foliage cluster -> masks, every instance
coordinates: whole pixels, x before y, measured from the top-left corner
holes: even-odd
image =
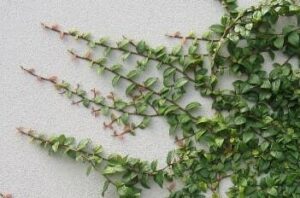
[[[219,24],[211,25],[209,31],[200,37],[193,33],[185,37],[178,33],[166,36],[181,40],[181,44],[168,51],[165,46],[152,47],[144,41],[135,41],[125,37],[114,45],[106,38],[96,39],[89,34],[75,30],[64,31],[56,25],[42,24],[45,29],[58,33],[62,38],[69,37],[86,42],[90,49],[101,48],[105,50],[101,57],[93,58],[92,53],[80,54],[73,50],[69,51],[73,58],[87,62],[97,74],[109,73],[113,75],[112,85],[117,86],[122,82],[129,83],[125,91],[127,98],[117,98],[112,92],[106,97],[99,94],[97,90],[92,89],[90,94],[79,86],[74,86],[53,76],[47,77],[40,76],[32,69],[21,68],[39,80],[51,83],[59,92],[72,100],[74,104],[81,104],[92,111],[94,116],[103,115],[111,117],[111,121],[103,125],[113,130],[113,136],[120,138],[130,134],[134,135],[141,129],[147,128],[153,117],[161,117],[166,120],[170,127],[169,131],[179,148],[168,153],[165,167],[159,168],[156,161],[150,162],[114,154],[107,156],[103,154],[102,147],[93,145],[88,138],[76,143],[73,137],[59,135],[48,138],[32,130],[19,127],[18,131],[48,149],[50,153],[62,152],[74,159],[88,164],[87,175],[92,170],[99,171],[105,179],[102,196],[110,185],[115,187],[119,197],[125,198],[140,197],[143,188],[150,188],[151,181],[170,190],[170,198],[193,197],[205,197],[209,192],[213,198],[219,197],[220,182],[227,178],[231,178],[232,184],[227,193],[227,197],[300,197],[299,147],[300,143],[300,74],[299,65],[291,64],[292,59],[299,61],[300,53],[300,9],[299,2],[291,0],[267,0],[243,10],[238,7],[236,0],[220,0],[226,11]],[[212,108],[215,112],[214,117],[205,117],[198,112],[202,105],[197,101],[192,101],[186,105],[181,105],[181,100],[186,94],[188,85],[193,86],[201,96],[209,98],[213,101]],[[114,51],[121,53],[121,58],[124,63],[133,56],[138,58],[133,69],[126,72],[122,63],[110,65],[108,60]],[[221,89],[218,81],[225,73],[230,73],[240,78],[233,82],[233,89]],[[161,78],[143,76],[154,64],[162,74]],[[271,71],[266,70],[269,58],[273,64]],[[283,18],[296,23],[279,24]],[[208,50],[203,53],[198,47],[205,44]],[[113,127],[120,124],[124,129],[119,132]],[[287,58],[278,62],[278,56]]]

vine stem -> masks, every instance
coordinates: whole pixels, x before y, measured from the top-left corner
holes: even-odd
[[[201,40],[213,42],[218,42],[221,40],[219,39],[209,39],[205,40],[205,39],[201,37],[191,36],[174,35],[170,34],[165,34],[165,36],[172,38],[178,39],[195,40],[195,39],[197,40]],[[282,33],[262,33],[258,35],[257,34],[256,38],[248,38],[246,39],[255,40],[257,38],[265,38],[265,36],[281,36],[285,34]],[[209,54],[200,54],[204,56],[209,56]],[[296,30],[299,29],[298,27]]]
[[[16,132],[18,132],[22,135],[24,135],[33,139],[39,141],[46,143],[50,145],[52,144],[52,142],[48,140],[41,137],[39,137],[33,134],[35,131],[31,129],[30,128],[27,132],[23,127],[19,127],[15,129],[18,131]],[[92,155],[94,155],[90,153],[82,150],[72,149],[72,151],[78,152],[80,153],[88,156]],[[105,161],[108,161],[108,159],[100,155],[97,155],[97,157],[98,157]],[[68,145],[60,144],[59,146],[66,148],[69,148]]]
[[[35,131],[31,129],[30,129],[26,131],[23,127],[19,127],[15,129],[17,130],[17,132],[34,140],[38,141],[51,145],[52,143],[52,142],[44,138],[34,135]],[[75,152],[78,152],[84,155],[88,156],[86,159],[90,156],[94,156],[95,155],[100,158],[104,161],[108,162],[109,160],[109,159],[99,154],[90,153],[90,152],[82,150],[73,149],[69,147],[70,146],[64,144],[60,144],[59,146],[64,148],[65,149],[70,149]],[[182,161],[178,161],[168,164],[162,168],[155,170],[157,171],[149,172],[144,173],[147,174],[150,176],[155,176],[157,172],[161,171],[165,171],[170,168],[177,163],[181,162]],[[139,171],[131,167],[125,167],[127,168],[134,172],[139,173]],[[94,167],[94,164],[91,163],[93,167]],[[99,172],[101,172],[100,169]]]
[[[120,51],[127,53],[128,53],[145,58],[147,58],[150,60],[158,62],[173,68],[179,73],[180,73],[184,76],[191,81],[195,83],[195,79],[193,79],[187,74],[182,70],[176,66],[170,63],[163,62],[152,56],[146,55],[142,53],[139,53],[135,51],[132,51],[122,48],[111,46],[104,43],[96,42],[95,43],[94,41],[95,45],[111,49],[111,50]],[[55,27],[44,24],[46,23],[41,23],[42,26],[46,29],[59,33],[61,36],[61,37],[65,36],[69,36],[74,37],[71,33],[58,29],[58,27]],[[91,39],[80,37],[77,38],[85,41],[89,43],[93,41],[89,40]],[[131,41],[130,40],[131,45],[136,46],[136,44]]]
[[[68,50],[73,57],[74,55],[74,57],[91,63],[99,65],[99,66],[103,67],[104,70],[108,71],[113,74],[116,75],[125,80],[136,85],[137,86],[147,90],[160,97],[161,97],[170,103],[178,107],[178,109],[185,113],[191,118],[195,120],[196,120],[196,117],[195,117],[190,113],[174,101],[166,97],[162,97],[160,93],[154,90],[149,87],[143,85],[121,74],[115,71],[101,63],[98,62],[88,57],[77,54],[71,50]]]
[[[280,65],[284,65],[288,63],[295,55],[296,54],[292,54],[288,56],[288,58]]]
[[[106,107],[113,110],[118,111],[122,113],[126,113],[129,115],[143,116],[143,117],[147,116],[152,117],[157,117],[162,115],[156,114],[147,114],[135,112],[129,112],[123,109],[116,109],[115,107],[108,105],[100,103],[98,103],[91,99],[87,98],[89,102],[95,105],[103,107]],[[39,80],[46,81],[51,83],[55,86],[59,85],[58,84],[56,80],[49,78],[36,74],[34,70],[32,69],[28,69],[22,66],[20,66],[21,69],[31,75],[35,77]],[[86,98],[76,92],[77,91],[71,90],[65,87],[60,87],[66,91],[70,91],[73,94],[82,99],[79,101],[81,101]]]
[[[232,23],[225,29],[223,34],[217,44],[217,47],[215,49],[213,54],[212,54],[211,71],[212,74],[216,74],[215,61],[217,55],[218,55],[220,48],[221,50],[222,44],[226,41],[225,37],[229,34],[230,30],[234,27],[236,22],[239,20],[247,13],[246,10],[244,11],[238,15]]]
[[[193,39],[204,41],[214,42],[218,42],[220,40],[218,39],[210,39],[201,37],[189,36],[184,36],[176,34],[165,34],[166,38],[167,37],[173,38],[187,40],[185,39],[191,40],[195,40]]]
[[[35,140],[40,141],[47,144],[51,145],[51,143],[50,141],[43,138],[37,136],[32,133],[35,131],[31,130],[31,129],[26,132],[22,127],[20,127],[16,130],[21,134],[27,136]],[[90,161],[88,157],[91,156],[95,155],[88,152],[82,150],[72,149],[71,149],[72,151],[81,153],[83,158],[85,158],[93,167],[93,168],[99,172],[102,172],[95,166],[96,165],[91,162]],[[116,183],[111,180],[107,175],[103,175],[109,182],[115,186],[116,186]],[[97,157],[98,157],[105,161],[108,161],[108,159],[98,154],[97,153]],[[60,146],[70,150],[70,147],[66,145],[62,144]]]

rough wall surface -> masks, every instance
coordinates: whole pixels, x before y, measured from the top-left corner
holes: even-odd
[[[123,35],[136,39],[144,39],[155,45],[162,44],[170,46],[179,43],[163,37],[165,33],[179,31],[186,33],[192,30],[200,33],[207,29],[212,23],[218,22],[223,11],[218,1],[214,0],[112,0],[70,0],[66,1],[54,0],[43,1],[35,0],[0,0],[0,7],[0,150],[0,192],[11,192],[15,198],[48,198],[59,197],[66,198],[99,197],[104,180],[95,173],[86,178],[84,165],[59,156],[48,156],[46,152],[36,146],[29,144],[27,139],[17,134],[15,128],[19,126],[31,127],[49,134],[54,133],[64,133],[80,138],[88,137],[103,145],[107,153],[122,153],[148,160],[158,159],[163,166],[167,151],[175,147],[171,139],[168,135],[168,127],[164,120],[155,120],[149,129],[143,131],[139,131],[137,137],[127,137],[122,141],[112,138],[109,131],[103,130],[102,126],[103,118],[93,118],[85,108],[72,106],[69,100],[57,94],[51,85],[38,82],[30,76],[24,74],[19,67],[21,65],[33,67],[40,73],[46,75],[56,75],[74,84],[79,83],[83,84],[85,88],[97,87],[104,94],[114,89],[110,85],[110,76],[99,77],[87,67],[86,63],[72,61],[68,55],[67,50],[73,47],[84,49],[83,45],[79,46],[72,39],[60,40],[57,35],[41,28],[40,22],[53,22],[58,23],[67,28],[75,27],[83,31],[91,31],[95,35],[109,35],[113,39],[119,39]],[[168,193],[155,185],[151,189],[143,191],[143,197],[148,198],[166,197]],[[239,0],[244,7],[258,2],[257,0]],[[209,114],[209,101],[203,100],[204,106],[203,114]],[[114,190],[110,188],[105,197],[115,197]],[[197,98],[199,94],[190,93],[188,99]]]

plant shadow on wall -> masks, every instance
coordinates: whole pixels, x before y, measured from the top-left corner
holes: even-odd
[[[57,25],[42,24],[44,28],[59,34],[61,38],[69,37],[86,42],[90,49],[89,53],[81,54],[73,50],[69,51],[72,57],[88,63],[97,74],[108,73],[113,75],[112,81],[113,87],[127,81],[126,97],[121,98],[112,93],[104,97],[94,88],[89,93],[78,85],[74,86],[54,76],[44,77],[31,68],[21,67],[25,72],[40,80],[53,85],[59,93],[72,100],[74,104],[81,104],[92,111],[94,116],[104,115],[110,117],[110,122],[104,123],[104,127],[112,130],[112,135],[121,139],[128,135],[134,135],[141,129],[146,129],[154,116],[164,118],[170,126],[169,132],[178,148],[168,153],[165,167],[158,167],[157,161],[150,162],[116,154],[104,155],[100,145],[93,145],[88,138],[76,143],[73,137],[58,135],[49,138],[33,130],[20,127],[17,130],[53,153],[59,152],[67,155],[75,160],[88,164],[87,175],[92,170],[100,172],[106,180],[103,187],[102,197],[109,186],[115,187],[119,197],[140,197],[143,188],[149,188],[152,180],[160,186],[168,189],[170,198],[211,196],[215,198],[219,197],[220,182],[227,178],[231,179],[232,185],[227,192],[227,197],[300,197],[299,147],[300,143],[300,74],[299,65],[291,65],[290,60],[300,58],[300,7],[298,1],[288,0],[269,0],[243,10],[238,7],[236,0],[222,0],[226,12],[220,23],[210,26],[210,30],[201,37],[191,34],[183,37],[179,32],[166,36],[182,40],[180,45],[176,46],[169,52],[164,46],[152,47],[144,41],[135,41],[125,37],[114,45],[105,38],[95,39],[88,33],[83,33],[77,30],[65,31]],[[186,94],[188,85],[192,85],[202,97],[210,98],[213,102],[212,107],[216,113],[210,118],[199,115],[200,102],[192,101],[185,106],[180,103]],[[229,72],[244,79],[234,81],[232,90],[221,89],[218,85],[218,78]],[[143,77],[154,63],[162,75],[161,79],[156,77]],[[113,52],[120,52],[123,64],[109,64],[108,60]],[[132,56],[139,57],[133,69],[125,72],[124,63]],[[278,22],[281,17],[293,19],[295,24],[287,24],[280,28]],[[273,59],[273,68],[269,73],[265,69],[265,57]],[[104,52],[101,57],[94,58],[92,51],[96,48],[103,48]],[[282,54],[287,58],[280,62],[274,61],[277,54]],[[202,43],[207,45],[207,52],[201,53],[198,46]]]

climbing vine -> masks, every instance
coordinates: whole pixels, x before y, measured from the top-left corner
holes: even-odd
[[[118,97],[112,92],[105,96],[95,89],[86,92],[80,85],[73,85],[55,76],[43,76],[31,68],[20,67],[26,72],[39,80],[53,85],[59,93],[72,100],[72,104],[81,104],[92,112],[93,116],[106,115],[111,121],[103,123],[104,128],[110,129],[113,136],[121,139],[128,135],[136,135],[139,131],[147,128],[153,117],[162,117],[169,125],[169,132],[178,147],[167,154],[165,167],[158,167],[157,163],[115,154],[104,155],[102,145],[93,145],[90,139],[84,139],[77,143],[73,137],[62,135],[47,137],[33,130],[21,127],[17,128],[19,132],[48,149],[50,153],[63,153],[75,160],[88,164],[87,175],[93,170],[101,173],[105,180],[102,192],[103,197],[109,186],[113,186],[120,197],[140,197],[143,188],[150,188],[151,181],[168,190],[170,198],[193,197],[220,197],[220,183],[225,179],[231,179],[232,185],[227,191],[227,197],[300,197],[300,158],[299,154],[300,144],[300,75],[299,64],[300,50],[300,6],[298,1],[290,0],[267,0],[243,10],[239,8],[236,0],[220,0],[226,11],[219,24],[213,24],[205,34],[198,36],[194,33],[184,36],[178,32],[166,35],[173,39],[179,39],[181,44],[168,51],[165,46],[152,47],[144,40],[136,41],[126,37],[114,44],[106,38],[96,38],[87,33],[76,30],[65,31],[58,25],[41,24],[45,29],[58,34],[62,39],[68,37],[85,42],[90,50],[83,55],[73,49],[68,51],[73,58],[85,62],[98,74],[108,73],[112,75],[112,86],[127,83],[126,98]],[[215,113],[212,117],[201,116],[201,104],[197,101],[193,101],[183,106],[181,101],[186,95],[188,86],[192,86],[203,97],[213,100],[212,107]],[[229,73],[239,78],[232,83],[233,89],[221,88],[219,78]],[[145,77],[148,68],[154,66],[163,73],[161,77]],[[138,58],[133,68],[129,70],[123,66],[132,57]],[[121,61],[117,64],[110,64],[109,60],[115,52],[119,54]],[[94,48],[103,48],[103,54],[97,58],[93,53]],[[265,66],[270,62],[274,63],[270,72]],[[200,50],[201,45],[207,45],[206,53]],[[282,25],[279,21],[285,19],[289,22]]]

